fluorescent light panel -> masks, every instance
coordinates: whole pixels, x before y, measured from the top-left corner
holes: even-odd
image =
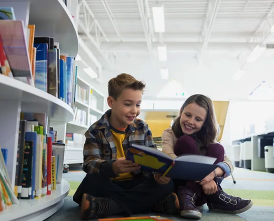
[[[87,68],[82,69],[92,78],[97,78],[98,77],[97,73],[93,72],[95,71],[89,67]]]
[[[167,56],[166,45],[160,45],[157,47],[158,57],[159,61],[167,61]]]
[[[160,70],[162,79],[168,79],[169,78],[168,69],[166,68],[164,68]]]
[[[162,5],[163,6],[158,6],[152,7],[153,17],[154,24],[154,28],[155,32],[165,32],[165,28],[164,11],[164,6]]]
[[[243,75],[243,73],[244,75],[246,71],[244,70],[239,70],[233,75],[232,80],[236,81],[240,79]]]
[[[263,54],[266,49],[266,47],[264,46],[260,46],[258,44],[250,54],[247,59],[247,62],[254,62]]]

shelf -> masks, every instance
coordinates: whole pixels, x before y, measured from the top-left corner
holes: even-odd
[[[86,132],[88,128],[88,126],[87,125],[83,125],[72,122],[68,122],[70,123],[67,123],[66,130],[67,133],[80,133],[82,134]]]
[[[81,108],[86,108],[84,109],[89,108],[89,105],[81,101],[76,99],[75,101],[76,107],[77,105],[79,109],[79,105]]]
[[[82,87],[86,88],[90,88],[89,83],[83,79],[81,77],[77,76],[77,84]]]
[[[66,146],[65,151],[64,164],[74,164],[83,163],[83,146],[76,147]]]
[[[0,75],[0,101],[1,105],[5,104],[4,100],[7,101],[17,101],[21,103],[21,112],[40,113],[45,113],[48,115],[51,125],[56,125],[66,123],[73,120],[74,113],[72,109],[69,105],[57,98],[51,95],[36,88],[19,81],[15,79],[2,75]]]
[[[97,109],[90,107],[90,114],[100,117],[104,114],[103,112]]]
[[[43,220],[54,214],[59,208],[63,205],[64,199],[68,194],[70,189],[70,185],[67,181],[63,179],[61,184],[57,184],[57,189],[53,191],[51,195],[32,200],[19,200],[19,204],[15,204],[11,206],[9,206],[7,210],[3,212],[0,212],[0,216],[1,220],[9,221],[14,220],[23,220],[30,221],[39,220]]]
[[[73,126],[83,128],[83,129],[87,129],[89,127],[86,125],[78,124],[73,122],[69,122],[66,124]]]
[[[78,36],[76,28],[73,20],[68,9],[62,0],[31,0],[30,7],[29,24],[35,24],[35,36],[46,36],[53,37],[55,42],[59,42],[60,49],[62,54],[67,54],[74,57],[77,55],[78,49]]]
[[[250,134],[245,136],[241,138],[233,139],[233,142],[238,141],[244,140],[252,137],[258,136],[271,135],[272,134],[273,136],[274,131],[264,131],[266,132],[256,133]]]

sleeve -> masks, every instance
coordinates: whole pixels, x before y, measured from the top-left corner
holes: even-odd
[[[86,139],[84,146],[84,150],[83,153],[84,157],[83,170],[87,173],[99,173],[102,175],[109,177],[116,177],[117,175],[113,172],[112,168],[112,164],[115,160],[105,160],[101,158],[102,152],[100,146],[101,146],[100,142],[89,130],[85,133]]]
[[[173,139],[174,141],[173,133],[172,135],[169,131],[165,130],[162,135],[162,151],[168,154],[173,158],[175,159],[177,157],[174,152],[174,144]]]
[[[157,148],[155,142],[154,144],[152,133],[148,126],[149,125],[146,125],[145,130],[145,134],[144,138],[145,136],[145,142],[144,140],[145,146],[151,147],[156,149]]]
[[[224,161],[217,164],[224,172],[224,175],[222,176],[226,177],[230,176],[231,172],[232,173],[234,169],[234,167],[231,161],[226,154],[225,156],[224,154]]]

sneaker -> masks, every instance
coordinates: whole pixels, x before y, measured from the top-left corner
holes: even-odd
[[[195,205],[195,202],[197,198],[196,193],[194,193],[191,189],[184,186],[180,186],[178,189],[178,193],[180,204],[180,215],[185,218],[200,219],[202,215],[201,214],[199,210]]]
[[[156,204],[152,207],[152,211],[156,212],[163,213],[171,215],[177,215],[179,212],[179,201],[177,195],[174,193],[172,193],[166,197],[158,203]]]
[[[246,199],[242,199],[239,197],[235,197],[228,194],[223,191],[220,185],[218,185],[218,191],[215,193],[211,195],[207,195],[207,204],[210,210],[214,210],[227,213],[238,214],[246,211],[251,208],[253,204],[251,200]]]
[[[94,197],[85,193],[84,193],[82,198],[81,207],[81,219],[88,219],[103,218],[107,216],[109,212],[109,204],[110,200],[108,198],[104,198]]]

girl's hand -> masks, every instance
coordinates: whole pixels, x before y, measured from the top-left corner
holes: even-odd
[[[170,182],[170,177],[163,177],[159,174],[155,174],[154,177],[154,178],[157,183],[162,185],[167,184]]]
[[[208,175],[204,178],[204,179],[199,182],[199,184],[203,186],[205,184],[211,181],[215,178],[215,174],[213,171]]]
[[[204,193],[208,195],[211,195],[217,192],[218,188],[217,190],[217,185],[215,181],[213,180],[212,180],[208,182],[203,185],[202,186]]]

